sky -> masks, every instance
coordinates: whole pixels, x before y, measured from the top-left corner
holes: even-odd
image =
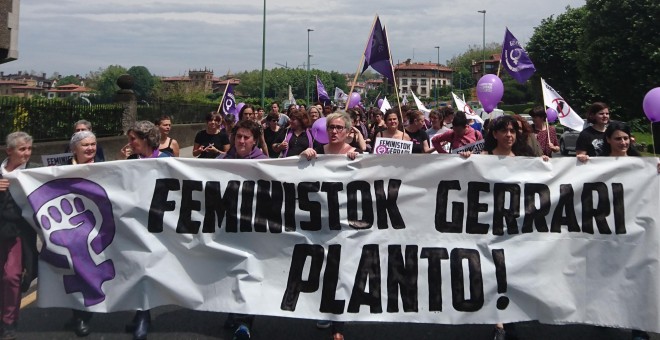
[[[261,68],[262,32],[264,0],[225,1],[217,0],[21,0],[19,24],[18,60],[0,65],[5,74],[21,71],[64,75],[84,75],[111,65],[147,67],[151,73],[160,76],[180,76],[192,69],[212,69],[216,76]],[[393,62],[402,62],[409,58],[419,62],[438,62],[438,45],[441,64],[474,45],[482,46],[483,14],[476,12],[485,9],[485,41],[501,43],[507,26],[523,45],[529,40],[542,19],[565,12],[566,6],[577,7],[583,6],[586,0],[464,0],[460,1],[434,0],[331,0],[266,0],[266,70],[285,65],[292,68],[306,66],[308,28],[312,68],[343,73],[355,73],[365,47],[374,17],[378,14],[387,30]]]

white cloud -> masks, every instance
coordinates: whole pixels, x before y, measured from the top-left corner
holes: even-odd
[[[209,67],[219,74],[261,68],[263,2],[254,0],[236,1],[198,0],[105,0],[28,0],[21,2],[19,37],[19,60],[0,66],[5,73],[21,70],[65,74],[84,74],[116,63],[125,67],[141,65],[158,75],[181,75],[190,69]],[[310,34],[310,51],[313,67],[350,73],[355,72],[366,42],[374,15],[378,13],[387,28],[394,61],[413,58],[418,61],[437,61],[437,52],[434,46],[440,46],[440,63],[474,45],[482,45],[482,16],[477,10],[486,9],[486,42],[499,42],[503,37],[504,27],[508,26],[521,41],[528,41],[543,18],[563,13],[566,6],[578,7],[584,4],[584,0],[535,1],[495,0],[436,1],[420,0],[397,1],[391,0],[361,2],[344,0],[326,1],[269,0],[267,4],[266,67],[271,68],[283,63],[296,68],[306,62],[307,46],[307,28],[315,29]]]

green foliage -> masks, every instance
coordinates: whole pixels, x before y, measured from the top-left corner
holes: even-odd
[[[591,84],[598,93],[602,94],[602,100],[607,102],[614,108],[619,107],[622,109],[614,111],[621,117],[630,118],[642,116],[641,105],[644,95],[657,84],[660,77],[660,32],[657,20],[660,16],[660,3],[656,0],[590,0],[585,4],[584,32],[578,39],[581,46],[578,62],[578,66],[585,81]]]
[[[595,101],[604,101],[610,105],[612,114],[616,119],[627,120],[643,116],[641,109],[642,98],[650,89],[657,85],[657,80],[660,76],[660,35],[658,31],[657,19],[660,15],[660,2],[653,0],[587,0],[586,5],[579,8],[567,7],[566,12],[556,17],[545,18],[536,29],[526,48],[537,69],[533,82],[538,82],[539,75],[545,79],[579,112],[583,112],[588,105]],[[535,94],[540,99],[540,89]]]
[[[90,75],[90,82],[89,86],[95,89],[97,93],[95,100],[104,103],[111,102],[119,88],[116,82],[120,75],[127,73],[127,70],[123,67],[119,65],[110,65],[105,70],[101,69],[97,72]]]
[[[81,85],[80,79],[77,77],[73,75],[70,75],[63,77],[57,81],[57,86],[68,85],[70,84]]]
[[[152,75],[146,67],[142,66],[133,66],[128,69],[126,73],[132,76],[134,80],[133,90],[135,93],[138,101],[144,100],[149,101],[153,98],[153,94],[154,88],[156,84],[159,80],[159,78]]]
[[[584,19],[587,13],[585,7],[573,8],[567,7],[565,13],[561,14],[556,18],[552,17],[542,20],[541,25],[535,28],[534,33],[526,47],[526,49],[535,65],[537,71],[532,81],[538,85],[536,95],[537,100],[541,101],[540,77],[542,77],[569,102],[572,107],[579,111],[593,101],[595,97],[590,86],[582,80],[578,69],[579,49],[578,39],[584,32]]]
[[[274,69],[265,71],[265,97],[271,100],[276,100],[282,102],[288,99],[288,86],[292,86],[292,93],[295,99],[301,103],[305,102],[307,91],[307,71],[303,69],[294,69],[276,68]],[[317,97],[316,88],[316,75],[321,81],[331,97],[334,92],[334,88],[339,87],[347,92],[346,83],[343,75],[336,72],[329,72],[313,69],[309,73],[310,102],[316,102]],[[261,98],[261,83],[262,75],[260,70],[255,70],[238,74],[235,76],[241,79],[240,85],[235,88],[236,94],[242,97]]]

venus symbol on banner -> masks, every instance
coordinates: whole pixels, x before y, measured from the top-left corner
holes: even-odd
[[[35,213],[35,221],[41,227],[44,238],[44,246],[39,257],[54,267],[73,270],[73,274],[63,276],[63,285],[67,294],[82,293],[85,306],[92,306],[103,302],[106,296],[102,288],[104,282],[114,279],[115,271],[113,261],[109,259],[97,265],[89,248],[97,255],[102,253],[113,241],[116,229],[112,209],[112,204],[104,189],[96,183],[80,178],[64,178],[48,182],[30,194],[28,200]],[[99,230],[97,234],[89,241],[95,230]]]
[[[232,112],[230,112],[230,110],[235,104],[235,99],[233,94],[232,93],[228,93],[227,96],[227,98],[224,103],[223,111],[225,115],[230,114],[235,114]]]

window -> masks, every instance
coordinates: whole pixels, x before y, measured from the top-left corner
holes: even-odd
[[[402,79],[402,85],[408,85],[408,79]]]
[[[427,84],[427,80],[425,79],[421,79],[421,84],[422,86],[426,86]]]
[[[426,88],[424,87],[422,87],[420,93],[420,94],[424,95],[428,92],[426,92]]]
[[[421,77],[426,77],[426,72],[421,72]]]
[[[415,86],[417,85],[417,79],[412,79],[412,85]]]

